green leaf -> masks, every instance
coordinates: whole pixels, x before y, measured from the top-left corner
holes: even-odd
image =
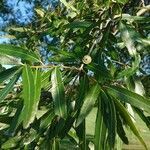
[[[12,76],[16,74],[18,71],[19,68],[21,68],[17,66],[16,68],[16,66],[5,70],[1,72],[0,73],[0,83],[1,83],[8,79]]]
[[[70,9],[75,12],[78,13],[78,10],[70,3],[69,3],[65,0],[60,0],[60,2],[64,4],[65,7],[67,7],[67,9]]]
[[[129,0],[117,0],[117,2],[122,4],[126,4]]]
[[[109,113],[107,122],[108,132],[108,140],[109,146],[113,149],[114,149],[116,137],[116,129],[117,125],[116,116],[116,109],[114,103],[111,98],[106,95],[107,97],[104,99],[107,100],[108,110],[108,115]]]
[[[139,109],[134,107],[135,112],[136,112],[143,121],[147,126],[149,129],[150,131],[150,121],[147,116],[146,117],[143,111]]]
[[[124,76],[129,77],[135,74],[138,69],[139,69],[139,65],[141,61],[140,55],[137,55],[133,58],[136,59],[132,62],[132,66],[127,68],[124,70],[118,73],[117,77],[116,78],[118,79],[124,77]]]
[[[14,57],[6,55],[0,55],[1,64],[8,65],[21,65],[22,64],[20,60],[21,59],[18,59]]]
[[[87,149],[86,142],[86,123],[84,119],[82,122],[76,129],[77,136],[79,137],[79,145],[80,149],[85,150]]]
[[[54,106],[55,114],[61,117],[65,118],[67,115],[67,111],[65,97],[64,85],[63,82],[62,75],[58,67],[55,67],[53,71],[52,70],[51,79],[52,85],[51,92],[54,103]]]
[[[14,114],[12,121],[11,119],[10,127],[8,131],[9,134],[14,135],[16,129],[22,121],[23,119],[22,114],[23,102],[21,101],[19,101],[17,105],[17,109],[15,115]]]
[[[146,21],[146,23],[150,22],[150,18],[145,16],[146,17],[142,16],[132,16],[128,14],[122,14],[122,18],[120,19],[124,20],[131,21],[129,22],[135,21],[139,23],[145,23]]]
[[[117,99],[121,100],[121,101],[129,103],[134,106],[138,108],[141,108],[148,112],[150,112],[150,100],[145,98],[144,97],[140,95],[130,91],[124,88],[116,86],[109,86],[111,87],[106,87],[107,91],[109,94]]]
[[[90,26],[92,23],[88,21],[76,21],[72,22],[66,25],[66,26],[64,27],[73,29],[76,28],[86,28],[90,27]]]
[[[15,57],[20,58],[23,60],[27,60],[33,62],[40,62],[40,60],[38,56],[33,52],[29,52],[28,50],[23,49],[23,48],[11,45],[8,45],[0,44],[0,54],[7,55]]]
[[[95,150],[100,150],[104,149],[106,143],[107,135],[106,137],[107,131],[106,124],[104,120],[104,108],[103,104],[104,105],[101,99],[99,99],[98,103],[98,107],[96,120],[95,129],[95,135],[94,142]]]
[[[148,150],[148,149],[143,139],[139,133],[138,130],[134,124],[129,114],[123,105],[115,98],[113,99],[116,105],[117,109],[118,109],[120,114],[130,128],[135,135],[139,140],[143,146],[144,146],[146,150]]]
[[[120,116],[117,112],[117,132],[122,141],[126,144],[129,144],[129,142],[124,129],[123,126],[123,121],[122,121]]]
[[[6,86],[6,87],[1,90],[0,93],[0,102],[1,102],[5,99],[7,95],[12,89],[14,85],[17,81],[20,75],[21,74],[18,74],[14,76]]]
[[[76,127],[83,121],[90,112],[92,109],[95,103],[95,102],[97,99],[99,95],[100,91],[100,86],[97,84],[93,85],[92,87],[88,92],[84,99],[84,101],[80,111],[80,113],[77,119],[76,123]]]
[[[52,69],[48,71],[42,73],[41,78],[42,78],[41,81],[41,87],[45,89],[48,87],[50,87],[50,78],[52,70]]]
[[[130,55],[130,56],[134,57],[137,55],[136,46],[135,48],[135,43],[139,38],[140,37],[139,34],[140,33],[138,33],[132,28],[128,25],[123,23],[124,22],[121,22],[119,28],[120,28],[121,36],[122,39],[124,43],[127,48]]]
[[[29,66],[25,65],[23,69],[22,80],[23,78],[23,92],[24,106],[22,111],[23,123],[24,128],[27,128],[33,121],[35,117],[37,110],[40,97],[41,85],[41,75],[40,73],[36,68],[35,72],[32,72],[31,68]]]
[[[21,140],[21,136],[17,136],[13,137],[8,140],[4,143],[3,143],[1,147],[2,149],[6,149],[7,150],[11,148],[15,148],[20,140]]]
[[[45,129],[47,129],[50,125],[55,115],[53,109],[50,109],[49,111],[44,114],[41,118],[40,126],[40,130],[41,132]]]

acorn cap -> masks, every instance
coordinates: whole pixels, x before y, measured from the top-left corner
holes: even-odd
[[[82,61],[84,64],[88,64],[91,63],[92,59],[91,56],[87,55],[85,55],[82,60]]]

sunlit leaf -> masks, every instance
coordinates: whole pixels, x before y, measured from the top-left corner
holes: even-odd
[[[8,65],[21,65],[22,64],[20,60],[21,59],[18,59],[14,57],[6,55],[0,55],[1,64]]]
[[[40,60],[38,56],[34,53],[33,52],[29,52],[28,50],[23,49],[23,48],[11,45],[0,44],[0,54],[2,54],[12,56],[23,59],[24,60],[28,60],[34,62],[40,62]]]
[[[4,149],[8,149],[16,147],[18,143],[21,139],[21,136],[17,136],[13,137],[8,140],[4,143],[2,144],[1,148]]]
[[[66,105],[65,96],[64,86],[62,76],[60,71],[58,67],[55,67],[53,71],[52,70],[51,79],[52,86],[51,91],[54,103],[54,106],[55,114],[62,117],[66,117],[67,113]]]
[[[23,124],[24,128],[27,128],[30,124],[31,123],[32,123],[35,117],[38,106],[38,103],[40,98],[41,82],[41,76],[39,71],[37,70],[35,70],[34,74],[33,72],[29,66],[25,65],[23,69],[23,75],[22,73],[23,83],[23,92],[24,106],[22,111],[23,115],[22,118],[23,116]]]
[[[70,9],[76,12],[77,14],[78,12],[78,10],[70,3],[65,0],[60,0],[60,2],[64,4],[67,8],[68,9]]]

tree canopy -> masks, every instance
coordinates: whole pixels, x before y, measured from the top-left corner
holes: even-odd
[[[150,130],[150,86],[149,67],[148,62],[149,58],[150,38],[149,28],[150,20],[150,6],[148,0],[137,0],[136,2],[131,0],[68,0],[61,0],[59,1],[54,1],[52,5],[47,5],[50,1],[22,1],[24,4],[27,3],[26,7],[30,7],[31,11],[28,15],[27,19],[23,20],[17,16],[7,23],[2,29],[5,34],[1,36],[11,40],[7,43],[0,44],[0,56],[1,60],[0,73],[0,145],[1,149],[79,149],[84,150],[89,149],[93,146],[95,150],[115,149],[119,139],[125,144],[129,144],[127,133],[128,126],[144,147],[148,150],[147,146],[134,122],[133,112],[137,114]],[[9,2],[9,8],[7,2],[3,1],[0,8],[4,18],[14,12]],[[94,122],[92,128],[95,132],[89,135],[86,131],[91,130],[86,127],[89,119],[87,119],[92,110],[96,110],[90,119]],[[10,68],[6,68],[5,65],[10,65]]]

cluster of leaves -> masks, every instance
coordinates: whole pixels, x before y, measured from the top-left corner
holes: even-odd
[[[114,149],[116,146],[116,140],[121,139],[125,144],[129,143],[125,128],[129,127],[146,149],[148,149],[136,126],[133,121],[130,113],[127,108],[129,103],[132,108],[141,118],[148,128],[150,128],[150,122],[149,118],[150,110],[150,100],[146,97],[142,83],[139,78],[141,57],[148,53],[150,42],[148,38],[148,31],[150,19],[144,15],[149,10],[149,5],[141,7],[139,2],[135,10],[134,5],[126,0],[107,0],[103,1],[91,0],[84,1],[74,0],[68,2],[64,0],[60,0],[60,4],[53,10],[45,10],[41,8],[35,8],[37,15],[36,21],[32,24],[25,27],[10,27],[6,30],[16,39],[19,46],[9,45],[0,45],[0,54],[2,58],[2,64],[11,64],[12,68],[6,69],[1,66],[0,79],[0,113],[0,143],[1,149],[83,149],[89,149],[92,143],[96,150],[107,149]],[[86,131],[86,118],[94,107],[97,111],[95,123],[93,127],[95,131],[94,135],[87,136]],[[53,38],[52,41],[44,40],[48,35]],[[125,13],[127,9],[132,12],[127,14]],[[67,142],[67,147],[64,146]]]

